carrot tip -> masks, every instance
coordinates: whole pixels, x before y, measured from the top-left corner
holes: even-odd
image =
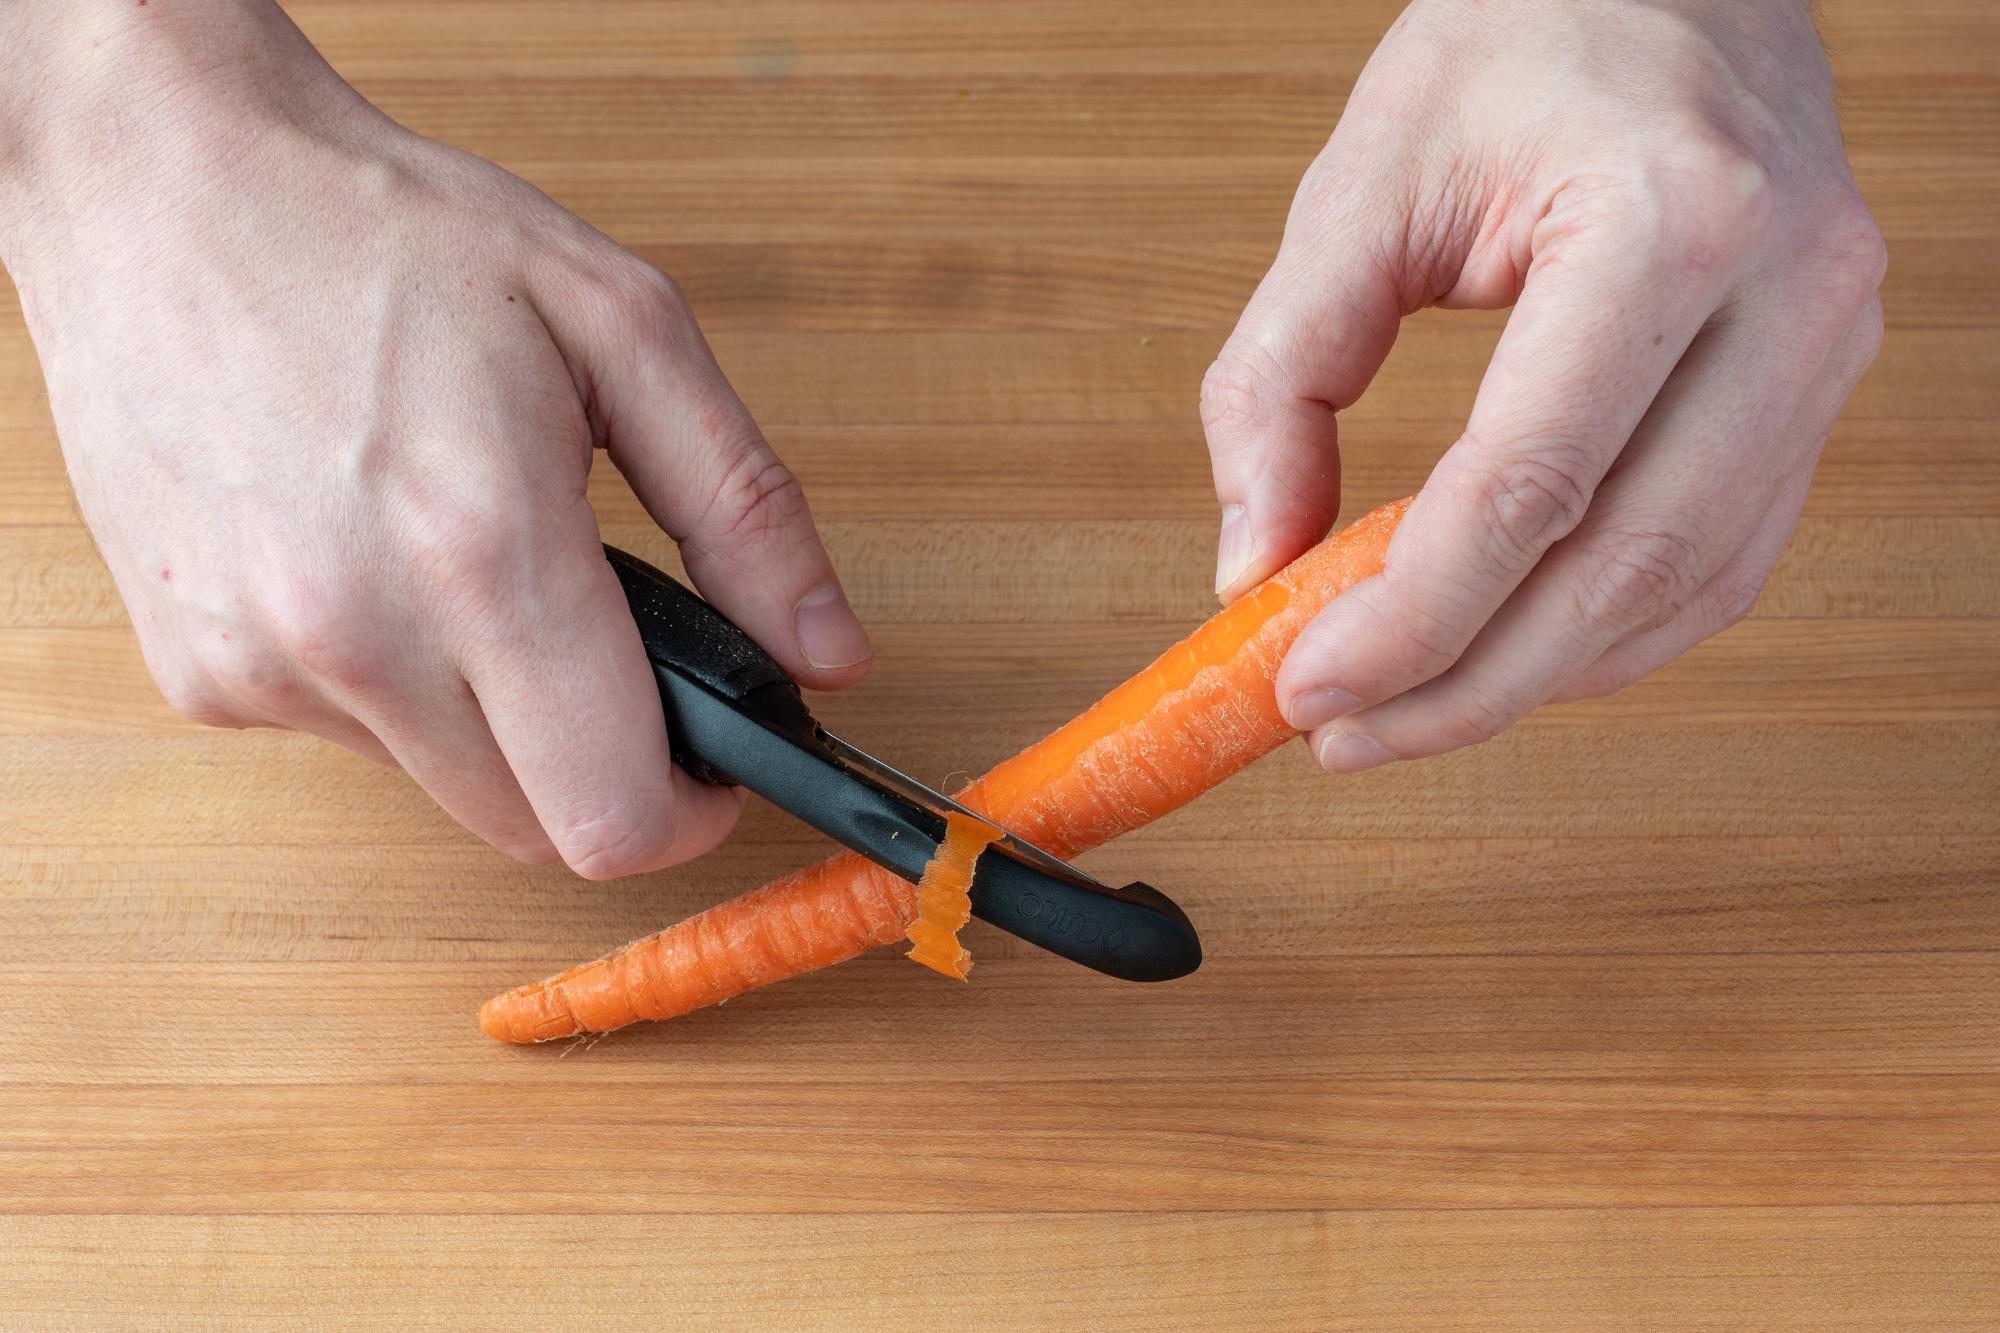
[[[493,997],[482,1006],[479,1016],[480,1029],[492,1039],[515,1044],[532,1044],[575,1035],[585,1027],[572,1013],[559,988],[547,983],[517,988]]]

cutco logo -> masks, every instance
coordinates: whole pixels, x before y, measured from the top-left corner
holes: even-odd
[[[1023,895],[1021,905],[1029,919],[1052,928],[1059,933],[1083,943],[1098,944],[1108,953],[1116,952],[1124,943],[1123,931],[1115,928],[1106,936],[1103,922],[1055,902],[1041,899],[1038,895]]]

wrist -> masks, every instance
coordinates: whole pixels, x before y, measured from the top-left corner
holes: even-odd
[[[223,173],[240,169],[260,142],[291,130],[322,135],[350,122],[368,106],[339,79],[272,0],[13,0],[0,6],[0,262],[11,268],[49,237],[72,231],[83,218],[158,206]]]

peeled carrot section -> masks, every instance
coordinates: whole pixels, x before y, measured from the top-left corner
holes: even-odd
[[[972,915],[969,893],[978,857],[987,846],[1003,835],[1001,830],[986,822],[957,812],[948,813],[946,836],[921,876],[918,886],[917,919],[911,923],[906,936],[914,946],[905,956],[945,975],[965,981],[972,959],[957,937]]]

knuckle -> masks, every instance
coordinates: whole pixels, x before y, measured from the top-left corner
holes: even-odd
[[[1457,659],[1460,651],[1460,640],[1450,624],[1441,617],[1418,607],[1405,607],[1401,613],[1391,618],[1387,627],[1389,652],[1413,683],[1434,678],[1450,668]]]
[[[405,536],[417,566],[432,588],[446,592],[452,599],[490,610],[504,606],[506,592],[513,587],[517,553],[516,525],[506,517],[512,507],[497,495],[486,500],[467,494],[423,505],[412,512]]]
[[[740,543],[808,520],[810,511],[801,482],[759,436],[737,450],[725,470],[704,514],[699,540],[706,545]]]
[[[180,717],[196,725],[212,727],[238,727],[243,724],[231,707],[226,696],[199,672],[165,669],[155,673],[156,683],[168,705]]]
[[[599,279],[603,298],[613,310],[613,322],[630,336],[649,345],[676,345],[685,340],[692,321],[687,299],[679,284],[657,267],[630,256],[623,256]]]
[[[1713,283],[1754,249],[1777,210],[1776,187],[1769,170],[1703,122],[1685,120],[1650,138],[1655,146],[1624,169],[1594,182],[1582,195],[1583,208],[1607,231],[1643,238],[1658,249],[1662,262],[1678,265],[1685,279]]]
[[[1580,620],[1587,625],[1607,624],[1622,628],[1654,628],[1667,623],[1679,614],[1695,590],[1694,573],[1700,557],[1697,548],[1687,538],[1661,529],[1610,538],[1598,576],[1585,586],[1579,608]]]
[[[559,850],[511,779],[494,775],[501,779],[480,790],[464,793],[467,801],[454,803],[452,812],[461,824],[490,846],[512,859],[525,864],[540,865],[554,864],[562,860]]]
[[[1770,171],[1735,147],[1702,135],[1682,142],[1669,169],[1676,184],[1670,203],[1691,230],[1686,239],[1696,250],[1698,258],[1703,252],[1730,259],[1750,250],[1775,212],[1775,188]]]
[[[1443,744],[1439,749],[1459,749],[1479,744],[1497,737],[1518,719],[1519,711],[1497,693],[1468,683],[1461,685],[1456,694],[1453,708],[1440,720],[1438,731]]]
[[[652,868],[666,842],[666,829],[661,824],[623,815],[585,817],[564,829],[555,841],[563,859],[577,875],[590,880],[605,880]]]
[[[1395,190],[1390,183],[1402,177],[1397,171],[1383,169],[1383,153],[1389,149],[1387,144],[1368,142],[1373,137],[1361,128],[1361,121],[1343,121],[1324,150],[1307,167],[1294,194],[1286,223],[1286,241],[1307,239],[1334,230],[1357,216],[1384,216],[1394,211]]]
[[[513,859],[527,865],[544,866],[559,863],[562,858],[555,845],[537,830],[533,835],[509,839],[500,844],[502,850]]]
[[[1588,668],[1565,687],[1562,697],[1570,701],[1582,701],[1600,698],[1616,692],[1626,683],[1607,662],[1601,661]]]
[[[1643,669],[1623,659],[1614,651],[1588,668],[1564,689],[1562,697],[1571,701],[1578,701],[1601,698],[1617,693],[1637,681],[1644,673]]]
[[[377,683],[379,650],[376,633],[361,609],[358,595],[347,589],[294,579],[278,593],[268,611],[273,634],[281,651],[306,674],[346,690],[364,691]]]
[[[1573,532],[1584,516],[1591,496],[1581,478],[1584,472],[1583,447],[1548,438],[1535,448],[1495,462],[1479,471],[1473,479],[1472,500],[1485,521],[1488,548],[1493,556],[1516,568],[1533,565],[1551,545]]]
[[[1873,216],[1857,196],[1831,212],[1821,224],[1820,248],[1825,262],[1840,293],[1847,298],[1850,308],[1858,308],[1876,294],[1886,277],[1888,258],[1886,242]]]
[[[1858,380],[1873,364],[1880,352],[1885,334],[1883,307],[1878,295],[1872,295],[1863,305],[1851,335],[1845,368],[1847,379]]]
[[[1230,439],[1254,429],[1266,420],[1277,397],[1278,376],[1267,351],[1225,348],[1204,374],[1199,397],[1201,422],[1213,441]]]
[[[224,694],[267,716],[280,717],[288,713],[301,693],[301,685],[291,663],[274,648],[245,646],[233,652],[211,658],[206,672]]]
[[[1750,617],[1761,596],[1766,580],[1765,574],[1746,571],[1718,577],[1713,594],[1724,627],[1733,626]]]

